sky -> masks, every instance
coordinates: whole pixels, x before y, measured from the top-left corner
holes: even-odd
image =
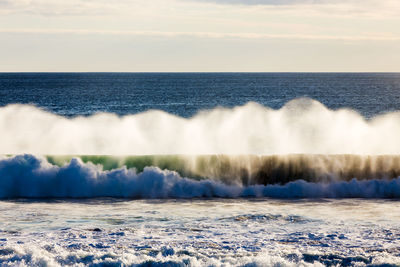
[[[400,72],[400,0],[113,0],[0,0],[0,72],[47,71],[74,71],[173,72],[320,72]]]

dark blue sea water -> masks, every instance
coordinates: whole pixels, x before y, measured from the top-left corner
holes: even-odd
[[[33,104],[55,113],[66,116],[89,115],[98,112],[111,112],[121,115],[132,114],[152,109],[158,109],[184,117],[190,117],[200,110],[213,108],[218,106],[233,107],[253,101],[275,109],[282,107],[286,102],[295,98],[304,97],[312,98],[333,109],[344,108],[350,108],[356,110],[368,118],[381,113],[400,109],[400,73],[395,73],[0,73],[0,106],[15,103]]]

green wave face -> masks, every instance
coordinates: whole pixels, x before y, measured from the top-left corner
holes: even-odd
[[[110,170],[123,167],[131,168],[135,168],[138,172],[142,172],[145,167],[154,166],[158,167],[161,169],[166,169],[179,172],[182,175],[194,178],[202,178],[196,174],[191,170],[191,166],[187,166],[192,162],[192,157],[173,155],[159,155],[131,156],[119,156],[97,155],[80,155],[58,156],[49,155],[45,157],[49,163],[56,165],[60,167],[70,162],[72,158],[80,158],[85,163],[91,163],[102,166],[103,170]]]
[[[181,169],[183,164],[182,160],[177,156],[118,156],[96,155],[73,155],[69,156],[45,156],[49,163],[59,166],[69,163],[72,158],[79,158],[85,163],[90,162],[97,165],[102,165],[104,170],[110,170],[118,168],[125,166],[128,168],[136,168],[138,172],[142,172],[145,167],[150,166],[157,166],[161,168],[165,168],[173,170],[177,170]],[[177,166],[174,169],[173,166]]]
[[[283,184],[300,179],[311,182],[349,181],[353,178],[362,179],[388,179],[400,176],[400,155],[365,156],[361,155],[325,155],[303,154],[294,154],[292,155],[274,155],[270,156],[240,155],[236,156],[226,155],[202,155],[196,156],[174,155],[119,156],[88,155],[72,156],[46,156],[48,162],[55,165],[62,166],[70,162],[72,158],[77,157],[86,163],[91,163],[102,166],[103,170],[110,170],[122,167],[135,168],[138,173],[142,172],[145,167],[153,166],[178,172],[182,176],[198,180],[203,179],[217,180],[227,184],[251,185],[256,184]]]

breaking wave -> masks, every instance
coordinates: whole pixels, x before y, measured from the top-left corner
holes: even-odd
[[[254,103],[230,109],[218,108],[198,113],[195,117],[186,119],[156,110],[121,117],[105,113],[87,117],[67,118],[55,115],[29,105],[11,105],[0,108],[0,154],[5,155],[0,158],[0,198],[82,198],[105,197],[143,198],[251,197],[298,198],[352,197],[369,198],[398,198],[400,178],[400,112],[389,113],[367,120],[357,113],[349,109],[329,110],[319,102],[309,99],[295,99],[277,111]]]
[[[400,198],[400,178],[388,179],[359,180],[355,179],[348,181],[310,182],[303,180],[297,180],[283,184],[256,184],[247,186],[227,184],[220,180],[210,179],[191,179],[182,177],[176,171],[162,170],[157,167],[145,167],[142,172],[137,172],[135,168],[129,169],[125,166],[110,170],[103,170],[101,165],[96,165],[89,162],[85,163],[79,158],[75,158],[61,167],[50,163],[44,158],[26,154],[9,157],[3,157],[0,161],[0,198],[83,198],[106,197],[131,198],[203,198],[222,197],[226,198],[249,197],[296,198]]]

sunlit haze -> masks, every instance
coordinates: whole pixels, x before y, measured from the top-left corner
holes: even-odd
[[[351,71],[392,72],[399,71],[400,23],[400,2],[396,0],[194,0],[119,0],[115,1],[95,0],[54,1],[48,0],[0,0],[0,71],[140,71],[303,71],[335,71],[344,72]]]

